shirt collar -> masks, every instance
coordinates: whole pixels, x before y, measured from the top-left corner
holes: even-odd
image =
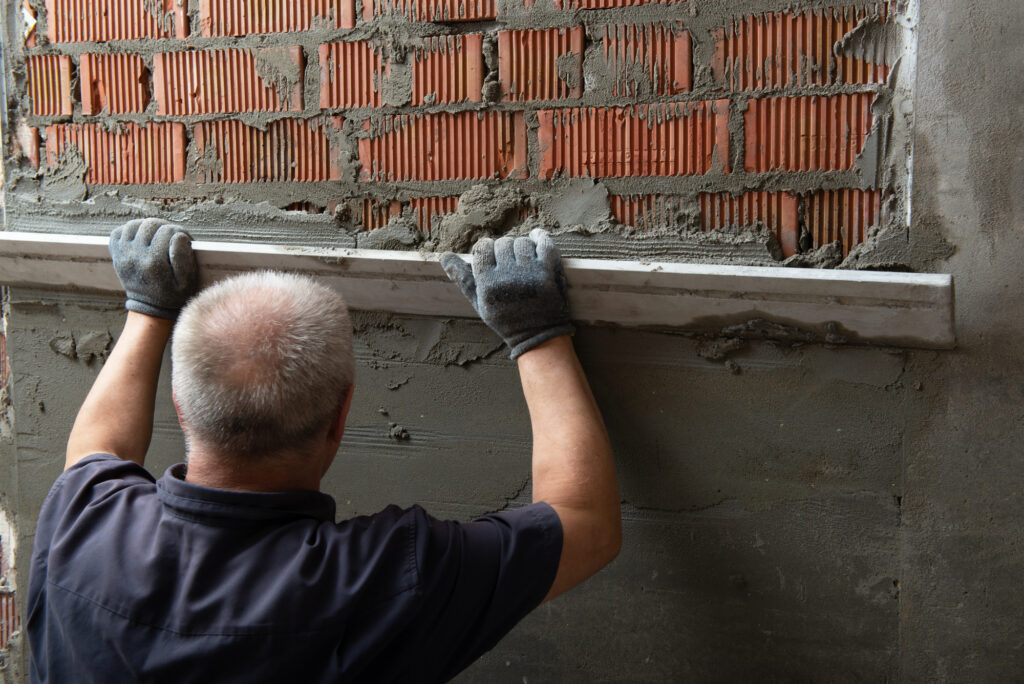
[[[251,492],[217,489],[186,482],[187,464],[179,463],[167,469],[157,483],[157,494],[160,501],[178,515],[202,522],[211,522],[240,525],[260,521],[281,521],[311,517],[324,522],[335,522],[335,500],[329,495],[317,491]]]

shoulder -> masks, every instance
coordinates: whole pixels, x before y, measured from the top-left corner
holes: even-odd
[[[470,522],[458,522],[434,517],[418,505],[405,508],[392,505],[375,514],[348,519],[338,524],[339,541],[343,541],[349,553],[363,557],[363,562],[378,568],[391,567],[389,585],[417,586],[422,589],[438,582],[444,582],[443,577],[457,578],[471,568],[477,573],[486,570],[500,575],[504,569],[528,567],[544,576],[544,569],[556,570],[562,547],[562,529],[557,513],[545,502],[485,515]]]
[[[155,481],[150,473],[134,462],[126,461],[109,454],[93,454],[83,459],[62,473],[55,481],[42,505],[36,532],[37,543],[54,534],[57,528],[71,523],[87,512],[91,515],[97,515],[117,504],[121,497],[126,495],[155,494]]]
[[[448,570],[458,575],[472,567],[476,573],[494,573],[495,577],[506,576],[509,571],[530,570],[530,575],[544,583],[547,574],[552,580],[560,558],[562,542],[562,529],[557,513],[547,503],[537,503],[486,515],[466,523],[438,520],[420,509],[415,511],[417,525],[417,559],[421,572],[428,574]]]
[[[59,556],[95,546],[95,542],[109,536],[111,526],[123,520],[141,521],[145,516],[138,513],[146,507],[137,504],[148,499],[155,501],[155,483],[151,475],[140,465],[106,454],[93,454],[83,459],[65,471],[57,478],[41,507],[35,530],[31,575],[34,580],[47,573],[55,554]]]
[[[155,480],[145,468],[133,462],[124,460],[109,454],[98,453],[86,457],[63,472],[56,480],[43,504],[44,508],[79,500],[105,496],[128,487],[139,485],[155,487]]]

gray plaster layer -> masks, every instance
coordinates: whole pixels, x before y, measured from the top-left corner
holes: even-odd
[[[903,600],[901,639],[901,671],[906,681],[1008,681],[1020,678],[1024,660],[1020,615],[1024,615],[1024,595],[1016,587],[1024,572],[1024,487],[1019,459],[1024,435],[1024,366],[1019,349],[1024,330],[1024,283],[1020,276],[1024,250],[1024,81],[1015,75],[1024,71],[1024,6],[1016,0],[995,0],[982,7],[945,0],[922,3],[919,73],[916,103],[914,226],[928,226],[957,247],[943,268],[956,275],[959,351],[951,354],[913,356],[912,371],[923,379],[928,408],[906,426],[904,519],[902,528]]]
[[[577,336],[577,345],[613,437],[626,512],[626,545],[622,556],[596,582],[539,611],[462,680],[657,681],[736,679],[767,671],[782,677],[826,670],[837,662],[865,680],[892,674],[896,662],[900,460],[892,456],[904,447],[901,427],[921,394],[909,387],[905,354],[866,349],[837,351],[806,344],[731,343],[722,355],[708,354],[706,341],[679,336],[585,327]],[[422,503],[439,516],[463,519],[530,500],[529,424],[516,373],[499,340],[480,323],[355,313],[358,370],[356,396],[342,450],[325,483],[344,516],[371,512],[388,503]],[[60,467],[63,444],[77,406],[100,366],[52,349],[51,341],[117,333],[123,317],[120,301],[15,291],[8,330],[14,355],[18,492],[22,553],[28,553],[37,508]],[[149,465],[156,474],[181,457],[183,444],[169,399],[165,366]],[[848,407],[872,405],[867,417]]]

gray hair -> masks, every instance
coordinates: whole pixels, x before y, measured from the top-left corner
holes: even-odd
[[[205,289],[184,308],[175,326],[172,344],[172,385],[182,419],[192,438],[227,455],[253,458],[301,448],[336,418],[353,380],[352,326],[342,296],[307,277],[263,270],[234,277]]]

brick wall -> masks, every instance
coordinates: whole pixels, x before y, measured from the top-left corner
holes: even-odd
[[[839,239],[845,252],[864,239],[870,227],[882,224],[891,192],[870,165],[883,157],[888,100],[875,97],[886,88],[892,52],[875,37],[871,50],[848,50],[847,36],[894,21],[895,0],[879,0],[822,7],[820,3],[761,3],[753,13],[725,1],[693,7],[683,0],[518,0],[500,6],[493,0],[270,0],[262,2],[105,0],[47,0],[25,45],[26,129],[18,136],[28,157],[54,169],[75,152],[83,159],[89,192],[117,191],[128,196],[199,199],[229,189],[242,201],[262,201],[267,183],[287,189],[280,207],[317,212],[347,206],[368,230],[405,211],[427,232],[439,216],[456,209],[458,194],[483,181],[514,183],[533,194],[566,177],[594,178],[608,186],[614,219],[643,230],[669,223],[679,207],[690,207],[698,230],[761,224],[776,233],[786,256]]]

